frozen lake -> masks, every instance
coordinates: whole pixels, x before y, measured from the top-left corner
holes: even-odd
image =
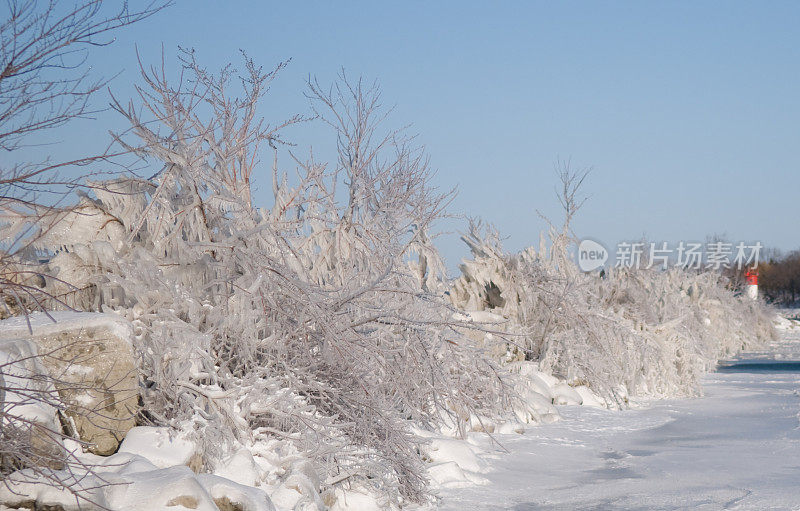
[[[484,440],[482,446],[492,452],[489,461],[492,471],[483,475],[490,484],[442,491],[441,509],[464,511],[471,509],[554,510],[679,509],[800,510],[800,330],[781,331],[782,339],[760,352],[744,354],[740,359],[726,362],[720,371],[705,377],[703,398],[661,401],[648,408],[620,412],[581,407],[560,407],[564,421],[530,428],[525,434],[498,437],[510,453],[501,453]]]

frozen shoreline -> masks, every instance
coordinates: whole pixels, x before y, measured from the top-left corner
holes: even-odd
[[[564,419],[556,423],[529,428],[524,435],[503,435],[498,438],[510,452],[502,453],[485,439],[475,439],[488,453],[490,472],[481,475],[489,481],[486,485],[441,490],[440,510],[484,509],[489,510],[626,509],[800,509],[800,370],[794,372],[785,361],[800,361],[800,327],[781,331],[781,339],[758,352],[748,353],[729,363],[725,371],[710,374],[704,378],[702,398],[660,401],[647,408],[619,412],[578,406],[559,407]],[[773,365],[755,366],[771,360],[782,363],[782,369]]]

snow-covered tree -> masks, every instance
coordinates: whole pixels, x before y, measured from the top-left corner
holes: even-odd
[[[148,18],[166,6],[169,2],[151,1],[132,10],[127,3],[111,8],[102,0],[88,0],[80,2],[11,0],[1,9],[0,34],[0,149],[4,155],[0,168],[0,318],[42,307],[41,272],[31,248],[38,233],[45,231],[58,221],[65,208],[65,198],[72,188],[80,185],[93,163],[103,161],[111,155],[108,151],[64,161],[45,156],[35,161],[23,149],[34,144],[45,145],[50,131],[96,112],[90,100],[109,82],[101,77],[93,77],[86,62],[90,48],[106,46],[113,42],[112,32]],[[69,175],[76,168],[82,169],[77,175]]]
[[[94,197],[84,196],[77,214],[68,215],[42,242],[49,247],[64,247],[50,262],[58,277],[79,290],[68,297],[72,306],[92,310],[115,310],[131,319],[140,330],[138,344],[144,383],[144,419],[163,424],[195,422],[210,465],[231,445],[273,438],[282,438],[316,461],[318,469],[340,484],[370,485],[406,500],[421,500],[426,492],[425,474],[412,425],[435,429],[445,420],[464,429],[473,417],[500,415],[510,403],[496,366],[463,333],[472,326],[457,319],[457,312],[438,290],[444,267],[428,233],[451,196],[434,190],[426,156],[402,130],[386,130],[377,87],[343,77],[330,90],[311,82],[308,91],[316,116],[330,128],[339,148],[333,164],[321,163],[312,152],[302,158],[292,152],[295,177],[281,172],[275,151],[271,207],[256,208],[250,176],[260,166],[258,146],[278,147],[281,128],[299,121],[298,116],[273,126],[258,118],[257,107],[279,68],[267,73],[246,57],[238,89],[230,66],[217,75],[208,73],[188,50],[182,53],[183,77],[174,88],[162,70],[145,69],[137,101],[114,106],[131,124],[129,133],[118,135],[117,142],[155,166],[154,176],[93,183]],[[60,281],[50,281],[55,294]]]
[[[110,8],[104,0],[62,1],[8,0],[0,9],[0,147],[3,157],[0,161],[0,319],[45,308],[47,302],[61,302],[60,298],[44,289],[46,273],[33,246],[69,212],[65,198],[90,170],[91,164],[104,160],[111,153],[88,155],[69,161],[60,160],[47,155],[48,137],[53,130],[95,112],[91,100],[109,81],[92,75],[87,59],[90,49],[112,44],[114,31],[146,19],[166,6],[168,2],[152,1],[131,9],[126,2]],[[5,484],[9,471],[28,468],[54,485],[60,484],[50,473],[53,468],[71,469],[80,463],[61,445],[66,436],[55,417],[64,407],[55,388],[78,391],[90,390],[78,385],[67,386],[42,369],[40,357],[64,355],[60,353],[40,353],[21,342],[11,341],[0,352],[0,478]],[[34,158],[25,147],[41,145],[41,157]],[[79,178],[68,174],[75,168],[81,169]],[[87,414],[98,412],[86,409]]]
[[[561,227],[550,226],[548,239],[541,238],[538,250],[531,247],[516,254],[505,254],[495,230],[474,222],[463,237],[474,257],[461,265],[462,276],[454,282],[451,294],[454,304],[467,310],[489,310],[508,319],[509,349],[522,357],[538,362],[540,369],[566,380],[572,385],[587,385],[613,407],[626,407],[630,398],[667,397],[699,393],[699,377],[714,367],[719,359],[775,336],[770,317],[763,305],[740,297],[727,287],[724,276],[714,272],[697,273],[676,268],[665,271],[654,269],[607,269],[602,275],[581,273],[571,259],[569,249],[574,240],[569,224],[581,204],[576,195],[585,175],[562,168],[560,199],[565,211],[565,221]]]

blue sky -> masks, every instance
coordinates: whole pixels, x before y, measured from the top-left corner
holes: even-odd
[[[171,63],[178,45],[196,48],[200,60],[213,69],[227,62],[239,63],[240,47],[266,67],[291,57],[292,63],[280,76],[265,104],[264,115],[275,120],[309,109],[302,95],[305,80],[312,74],[324,83],[332,82],[339,68],[381,82],[385,103],[396,106],[392,119],[399,125],[410,123],[430,154],[440,187],[460,189],[451,211],[480,217],[495,224],[512,250],[535,242],[543,225],[535,210],[558,219],[553,166],[557,159],[570,159],[575,167],[595,167],[584,189],[590,198],[574,223],[576,234],[612,244],[623,239],[698,240],[720,233],[733,240],[754,240],[786,250],[800,247],[800,2],[507,2],[496,5],[486,2],[290,2],[177,0],[175,5],[151,19],[117,34],[116,44],[91,52],[93,72],[107,76],[121,73],[110,85],[118,97],[130,98],[137,71],[135,45],[146,62],[158,62],[162,44]],[[56,135],[63,143],[51,151],[67,155],[98,146],[108,126],[119,125],[117,117],[102,113],[97,121],[83,121]],[[439,242],[451,268],[466,252],[455,235],[444,235]],[[313,126],[287,131],[287,137],[305,145],[319,134]],[[464,221],[443,223],[445,230],[463,229]]]

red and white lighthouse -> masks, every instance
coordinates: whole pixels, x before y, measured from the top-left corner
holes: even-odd
[[[746,271],[745,276],[747,282],[746,289],[746,295],[753,300],[756,300],[758,297],[758,274],[757,270],[753,268]]]

